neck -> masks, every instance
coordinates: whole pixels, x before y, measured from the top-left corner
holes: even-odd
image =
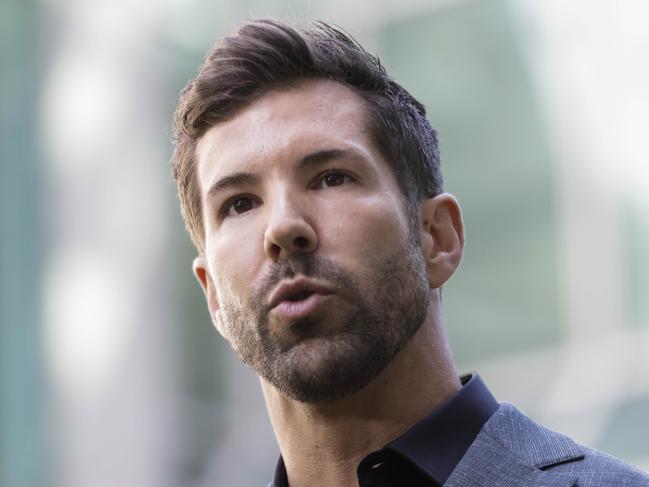
[[[360,391],[335,402],[323,404],[309,404],[296,401],[280,393],[270,384],[262,380],[262,387],[270,417],[280,448],[291,487],[315,485],[347,486],[357,485],[356,470],[359,463],[369,453],[379,449],[405,432],[448,399],[461,387],[445,333],[438,317],[430,313],[425,322],[404,348],[374,380]]]

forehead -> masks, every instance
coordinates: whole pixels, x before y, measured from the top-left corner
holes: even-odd
[[[251,170],[262,161],[268,162],[269,158],[289,160],[301,157],[312,150],[338,148],[348,148],[366,152],[369,157],[374,152],[367,129],[367,111],[361,97],[350,88],[340,83],[327,80],[305,82],[293,87],[271,90],[241,110],[232,118],[211,128],[199,139],[196,149],[199,179],[203,187],[218,175],[235,170]]]

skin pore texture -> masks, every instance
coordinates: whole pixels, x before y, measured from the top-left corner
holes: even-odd
[[[369,139],[364,101],[348,87],[330,80],[303,82],[288,88],[269,91],[226,121],[210,128],[198,142],[196,153],[204,216],[205,252],[194,260],[194,271],[204,291],[214,325],[241,358],[259,374],[270,418],[282,452],[291,486],[323,485],[342,486],[356,485],[356,467],[363,457],[399,436],[461,388],[441,319],[439,289],[459,266],[463,245],[463,228],[459,206],[452,196],[444,193],[421,203],[419,228],[412,228],[404,200],[390,167]]]

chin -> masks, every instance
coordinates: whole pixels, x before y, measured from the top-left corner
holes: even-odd
[[[348,340],[317,337],[303,340],[275,359],[269,369],[257,371],[270,383],[283,394],[297,401],[314,404],[331,402],[341,399],[362,389],[383,370],[391,358],[384,354],[353,346]]]

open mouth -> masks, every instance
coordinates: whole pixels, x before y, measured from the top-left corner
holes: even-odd
[[[284,281],[277,287],[270,297],[269,310],[274,316],[290,320],[294,320],[304,318],[317,311],[329,299],[332,292],[328,286],[302,277],[298,277],[291,281]]]
[[[304,300],[306,299],[313,294],[315,294],[311,291],[306,290],[304,291],[298,292],[287,296],[287,301],[295,302]]]

